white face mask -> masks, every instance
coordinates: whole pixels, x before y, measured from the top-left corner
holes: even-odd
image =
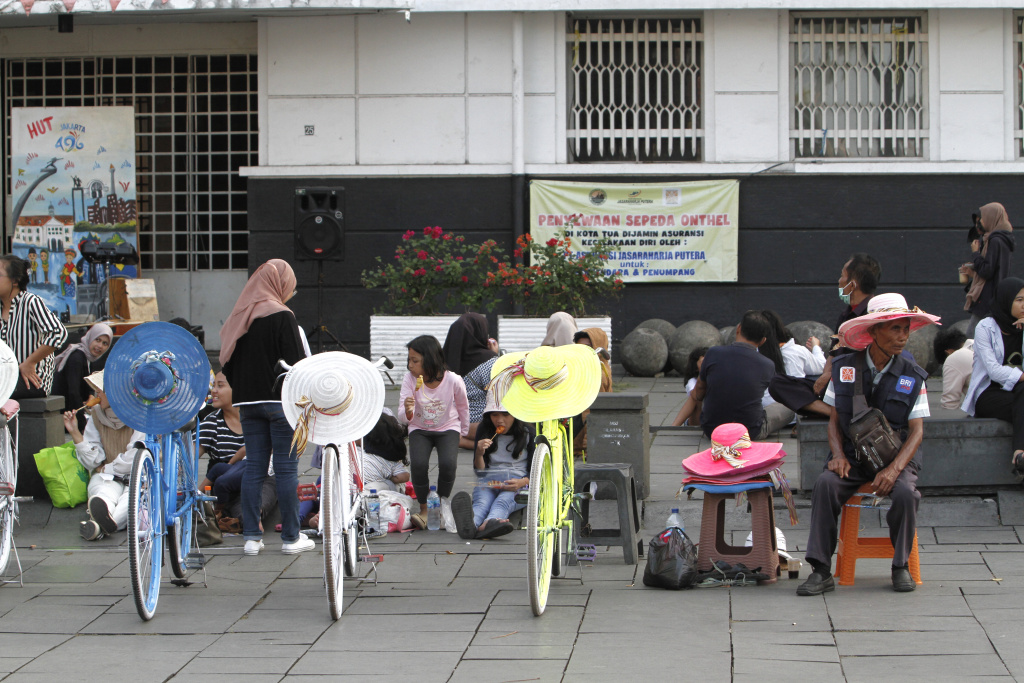
[[[851,301],[851,296],[852,292],[847,294],[845,291],[846,287],[839,287],[839,298],[844,304],[849,305]],[[854,289],[856,289],[856,284],[853,280],[847,283],[847,288],[850,284],[854,285]]]

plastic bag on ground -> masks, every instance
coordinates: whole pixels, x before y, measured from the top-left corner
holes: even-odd
[[[691,587],[697,576],[696,562],[697,558],[696,547],[681,529],[673,527],[666,530],[652,539],[648,546],[647,557],[647,565],[644,572],[643,581],[645,586],[677,590]]]

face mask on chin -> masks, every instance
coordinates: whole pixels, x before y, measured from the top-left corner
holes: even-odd
[[[839,298],[845,305],[850,305],[851,301],[851,293],[845,293],[846,287],[839,287]],[[851,281],[847,283],[847,287],[852,284],[855,285],[855,282]],[[854,285],[854,289],[856,288]]]

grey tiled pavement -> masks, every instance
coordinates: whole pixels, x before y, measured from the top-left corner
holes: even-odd
[[[490,542],[466,541],[440,531],[392,535],[371,544],[386,560],[378,566],[378,583],[346,579],[344,617],[332,623],[324,599],[321,549],[298,556],[282,556],[277,534],[268,534],[266,551],[256,557],[244,557],[238,536],[205,551],[210,559],[206,572],[193,575],[187,589],[163,584],[156,617],[148,623],[138,619],[130,593],[124,532],[92,544],[79,539],[76,526],[85,513],[24,502],[17,537],[26,586],[0,585],[0,681],[108,680],[153,681],[398,681],[557,681],[587,683],[628,680],[825,680],[873,681],[883,678],[948,681],[970,678],[1024,678],[1024,649],[1019,646],[1024,619],[1024,527],[1002,526],[996,497],[960,496],[923,500],[919,535],[924,585],[904,596],[891,592],[887,560],[858,562],[857,584],[816,599],[795,597],[796,582],[783,577],[776,585],[669,592],[642,587],[643,565],[625,566],[620,548],[599,548],[597,561],[553,582],[548,610],[540,619],[532,616],[527,592],[524,531]],[[681,459],[698,448],[696,432],[662,431],[653,439],[651,491],[642,533],[645,541],[661,529],[670,507],[680,506],[690,532],[699,529],[700,499],[677,500]],[[616,377],[616,390],[648,392],[652,425],[668,424],[683,401],[682,379]],[[802,522],[791,528],[784,512],[778,516],[791,551],[800,556],[807,536],[808,504],[798,497]],[[737,544],[750,529],[746,513],[733,509],[727,517]],[[797,443],[784,432],[790,480],[797,481]],[[886,534],[880,515],[864,512],[864,533]],[[459,483],[467,489],[471,483],[470,456],[460,455]]]

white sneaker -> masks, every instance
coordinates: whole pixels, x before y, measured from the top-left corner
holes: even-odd
[[[442,497],[440,507],[442,524],[447,532],[452,533],[459,533],[451,509],[451,503],[448,497]]]
[[[264,548],[264,544],[262,540],[249,540],[245,542],[244,551],[245,555],[253,556],[258,555],[260,551]]]
[[[311,538],[304,534],[300,534],[298,538],[293,542],[289,543],[284,543],[282,546],[282,553],[287,554],[296,554],[315,549],[316,545],[314,541]]]

